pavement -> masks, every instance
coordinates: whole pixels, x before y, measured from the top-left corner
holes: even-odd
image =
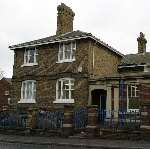
[[[53,144],[65,146],[68,145],[66,146],[83,146],[85,149],[85,146],[92,149],[92,147],[95,149],[95,148],[115,149],[150,149],[150,142],[146,141],[141,141],[143,140],[138,141],[122,140],[116,140],[92,139],[88,139],[70,138],[66,138],[48,137],[30,136],[9,135],[8,135],[0,134],[0,143],[10,143],[14,144],[17,143],[24,144],[41,145],[48,145]],[[69,148],[71,149],[71,147]],[[75,147],[77,148],[79,147]]]

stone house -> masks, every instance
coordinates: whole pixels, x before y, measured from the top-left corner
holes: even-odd
[[[32,107],[50,109],[56,107],[60,107],[65,105],[69,105],[77,107],[91,105],[98,105],[101,109],[110,111],[114,110],[118,111],[119,110],[137,110],[141,107],[138,102],[139,98],[139,90],[142,82],[149,83],[149,53],[146,53],[146,40],[143,34],[141,33],[138,39],[138,54],[128,55],[124,55],[107,44],[97,38],[90,33],[83,32],[78,30],[73,32],[73,22],[75,14],[69,7],[62,3],[62,4],[57,7],[58,12],[57,19],[57,28],[56,35],[32,41],[11,46],[9,48],[14,51],[14,61],[12,83],[12,93],[11,98],[13,107]]]
[[[4,110],[5,109],[9,106],[10,102],[10,98],[11,84],[11,79],[9,78],[2,78],[0,81],[0,110]]]
[[[11,46],[9,48],[14,51],[14,61],[12,83],[12,103],[14,107],[19,106],[34,106],[40,108],[52,108],[56,106],[63,105],[85,106],[89,104],[100,104],[90,100],[89,97],[91,97],[91,91],[92,85],[90,85],[90,81],[98,77],[110,75],[117,74],[117,69],[122,59],[123,55],[119,52],[107,44],[100,40],[95,37],[90,33],[83,32],[78,30],[73,32],[73,22],[75,14],[69,7],[62,3],[62,4],[58,6],[57,27],[56,35],[33,41]],[[102,94],[105,102],[102,104],[106,105],[106,95],[109,90],[109,88],[105,82],[97,89],[100,89],[100,94]]]

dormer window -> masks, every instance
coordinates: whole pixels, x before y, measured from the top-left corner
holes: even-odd
[[[36,47],[29,47],[31,48],[26,48],[24,54],[24,64],[21,66],[30,66],[37,65],[37,51]]]
[[[70,41],[68,42],[63,42],[59,44],[59,49],[58,58],[58,62],[61,62],[59,63],[64,62],[71,62],[75,61],[75,56],[76,46],[76,42],[74,41]]]

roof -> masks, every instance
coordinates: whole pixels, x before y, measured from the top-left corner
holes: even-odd
[[[92,81],[107,80],[118,80],[123,79],[134,78],[132,79],[139,78],[150,78],[150,72],[139,72],[137,73],[128,73],[120,74],[122,73],[118,74],[120,73],[116,74],[118,73],[114,74],[99,76],[95,76],[88,81]]]
[[[122,66],[133,65],[141,65],[150,64],[150,52],[145,52],[147,53],[139,54],[129,54],[124,56],[120,65]]]
[[[4,80],[7,81],[10,85],[12,83],[11,80],[11,78],[6,78],[4,77],[0,80]]]
[[[77,30],[78,31],[74,31],[59,35],[50,36],[45,38],[40,39],[32,41],[19,44],[10,46],[8,47],[12,50],[22,48],[33,46],[43,45],[46,44],[59,42],[64,41],[72,40],[77,39],[90,38],[94,40],[107,48],[113,52],[114,52],[119,55],[121,56],[125,56],[124,55],[115,49],[99,39],[94,36],[90,33],[84,32]]]

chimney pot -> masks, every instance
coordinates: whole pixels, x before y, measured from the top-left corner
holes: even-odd
[[[146,45],[147,41],[144,34],[141,32],[140,31],[140,35],[137,39],[138,43],[138,54],[145,53],[146,53]]]

